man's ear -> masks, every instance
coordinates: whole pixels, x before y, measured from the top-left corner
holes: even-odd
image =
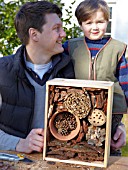
[[[32,40],[37,42],[38,40],[38,31],[34,28],[29,28],[29,38],[32,39]]]

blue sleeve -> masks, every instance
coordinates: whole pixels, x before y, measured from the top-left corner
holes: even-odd
[[[1,130],[0,131],[0,150],[11,150],[15,151],[17,145],[20,139],[19,137],[13,136],[8,134]]]
[[[119,62],[117,66],[117,70],[116,77],[118,80],[122,88],[122,89],[124,92],[126,99],[127,105],[128,107],[128,62],[125,57],[124,55],[123,55]]]
[[[65,41],[62,46],[63,46],[64,50],[64,52],[68,55],[69,55],[68,46],[68,41]]]

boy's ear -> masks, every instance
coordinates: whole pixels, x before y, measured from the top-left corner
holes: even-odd
[[[82,25],[80,25],[80,28],[83,32],[83,28]]]
[[[32,40],[37,42],[38,40],[38,31],[34,28],[29,28],[29,38],[32,39]]]

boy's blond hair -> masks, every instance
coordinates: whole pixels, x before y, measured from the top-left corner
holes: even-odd
[[[99,10],[100,10],[104,13],[104,17],[106,21],[109,21],[109,8],[107,4],[104,0],[85,0],[81,2],[76,9],[75,14],[75,15],[77,19],[79,24],[82,25],[82,21],[83,22],[89,19],[90,17],[91,19],[91,16]]]

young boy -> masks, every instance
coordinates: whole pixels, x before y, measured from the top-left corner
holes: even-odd
[[[123,113],[127,113],[128,95],[128,66],[127,62],[125,58],[126,45],[123,43],[111,38],[111,37],[106,38],[104,37],[107,27],[109,19],[109,9],[107,3],[103,0],[85,0],[80,3],[76,9],[75,14],[76,17],[83,32],[85,37],[80,38],[72,39],[64,43],[63,46],[65,48],[65,52],[69,54],[72,58],[74,63],[75,75],[77,79],[83,79],[107,81],[111,81],[115,82],[114,92],[113,109],[112,129],[111,154],[112,155],[114,149],[114,153],[115,154],[120,156],[120,152],[116,151],[115,150],[119,148],[125,144],[125,132],[123,132],[121,121]]]

